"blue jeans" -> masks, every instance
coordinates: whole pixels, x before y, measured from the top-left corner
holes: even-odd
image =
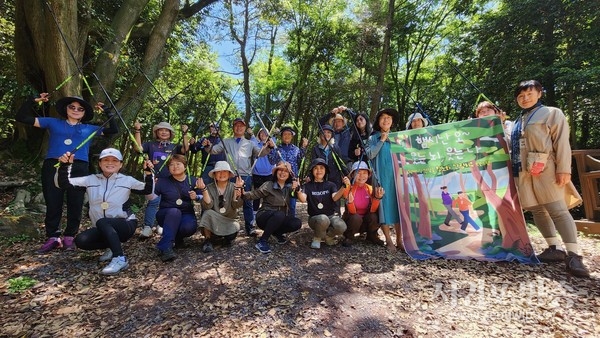
[[[155,223],[157,211],[158,211],[161,198],[162,197],[158,196],[153,200],[151,200],[147,202],[146,208],[144,216],[144,226],[146,226],[153,227],[154,223]]]
[[[252,223],[254,219],[253,206],[253,200],[244,200],[243,209],[245,228],[246,234],[249,234],[253,228]],[[252,188],[252,176],[240,176],[244,182],[245,186],[244,190],[249,192]],[[231,179],[231,182],[235,182],[235,177]]]
[[[159,210],[156,215],[157,220],[159,225],[163,226],[163,233],[161,239],[157,244],[157,248],[162,251],[172,248],[174,242],[178,242],[183,240],[183,238],[192,236],[197,231],[197,221],[194,213],[182,213],[180,209],[174,208],[165,208]]]
[[[475,230],[479,230],[480,228],[478,224],[470,217],[470,213],[469,210],[465,211],[461,211],[463,210],[460,211],[463,216],[464,219],[462,224],[461,226],[461,230],[466,230],[468,224],[471,224]]]

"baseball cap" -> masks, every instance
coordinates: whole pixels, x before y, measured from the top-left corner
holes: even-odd
[[[99,159],[102,159],[109,156],[112,156],[116,158],[120,161],[124,160],[120,151],[114,148],[105,148],[100,154]]]

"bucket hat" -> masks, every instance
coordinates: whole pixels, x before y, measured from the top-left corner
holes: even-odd
[[[167,122],[161,122],[153,126],[153,130],[152,131],[154,136],[156,137],[156,131],[159,129],[168,129],[170,132],[170,140],[174,140],[173,139],[175,135],[175,131],[173,127]]]
[[[234,172],[232,171],[228,162],[226,161],[220,161],[216,162],[215,166],[208,174],[209,178],[214,178],[214,173],[220,171],[228,171],[229,173],[229,177],[232,178],[235,176]]]

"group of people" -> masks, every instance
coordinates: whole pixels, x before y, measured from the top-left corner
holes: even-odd
[[[154,228],[161,237],[157,245],[160,259],[166,262],[176,259],[175,249],[184,246],[184,238],[192,236],[200,226],[203,237],[202,252],[212,252],[215,245],[230,246],[242,228],[237,219],[239,207],[243,209],[244,230],[247,236],[257,237],[256,227],[263,230],[255,246],[262,254],[271,252],[270,238],[281,245],[287,242],[289,234],[300,229],[303,222],[296,214],[296,200],[307,204],[308,225],[313,232],[310,248],[319,249],[321,244],[350,246],[359,234],[366,234],[366,240],[376,245],[385,245],[391,253],[403,248],[398,205],[389,134],[398,122],[398,112],[390,108],[379,110],[372,123],[365,113],[353,114],[344,106],[337,107],[320,119],[318,142],[309,153],[307,139],[302,137],[299,147],[292,143],[296,131],[290,126],[281,127],[279,144],[264,127],[254,136],[243,119],[235,119],[232,124],[233,137],[221,138],[219,124],[211,123],[209,136],[196,140],[187,136],[187,126],[182,126],[182,145],[174,143],[175,130],[168,122],[160,122],[152,128],[153,141],[143,143],[141,139],[141,123],[134,123],[135,138],[141,151],[147,154],[143,162],[144,176],[142,181],[120,173],[123,157],[119,149],[106,148],[99,155],[100,174],[88,175],[88,136],[94,134],[115,134],[118,129],[109,112],[100,102],[96,108],[108,111],[108,128],[84,123],[93,119],[94,109],[81,97],[66,97],[57,101],[56,110],[64,119],[31,116],[34,102],[48,102],[48,93],[42,93],[39,98],[26,101],[16,116],[17,121],[50,130],[50,145],[42,171],[42,186],[48,208],[45,221],[47,240],[38,251],[44,253],[59,248],[93,250],[105,249],[99,261],[110,261],[101,273],[116,274],[129,266],[121,244],[133,236],[137,227],[137,220],[128,203],[130,193],[146,195],[147,203],[140,237],[150,237]],[[564,261],[568,272],[575,276],[586,277],[590,275],[583,262],[574,221],[563,196],[576,192],[570,179],[571,165],[568,125],[561,110],[541,104],[543,88],[536,80],[520,82],[514,96],[522,111],[508,133],[514,175],[523,209],[532,211],[535,222],[549,246],[537,257],[544,262]],[[186,155],[187,151],[202,153],[202,177],[190,177]],[[84,191],[88,193],[90,217],[93,227],[78,234]],[[475,118],[497,113],[505,123],[506,115],[490,102],[478,105]],[[405,129],[426,128],[431,122],[420,113],[414,113],[408,119]],[[444,203],[448,211],[447,223],[452,218],[460,219],[453,208],[465,203],[458,199],[453,202],[446,189]],[[67,201],[67,226],[63,234],[59,226],[64,195]],[[311,158],[306,177],[299,178],[308,154]],[[201,205],[200,220],[196,218],[195,202]],[[558,232],[567,251],[562,250]],[[386,240],[379,239],[379,228]],[[344,114],[352,119],[350,124]]]

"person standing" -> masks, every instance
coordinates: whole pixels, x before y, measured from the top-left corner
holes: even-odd
[[[575,205],[567,204],[566,199],[580,202],[581,199],[571,180],[571,152],[569,127],[564,114],[559,108],[542,105],[541,101],[543,90],[542,86],[536,79],[519,82],[514,94],[516,101],[522,110],[519,117],[514,124],[511,139],[513,173],[516,180],[520,202],[524,209],[531,211],[536,226],[544,237],[548,247],[537,257],[543,262],[565,262],[567,272],[576,277],[589,277],[589,272],[583,263],[582,252],[577,239],[577,228],[569,209]],[[566,254],[560,247],[564,243]]]
[[[366,156],[364,150],[368,141],[368,139],[372,132],[372,127],[368,116],[364,113],[359,113],[355,115],[353,120],[355,128],[351,134],[351,138],[348,150],[348,157],[352,162],[361,161],[366,161]]]
[[[207,139],[202,142],[205,151],[211,154],[217,154],[224,153],[228,162],[237,174],[241,177],[244,182],[244,187],[245,191],[250,191],[252,187],[252,159],[265,156],[270,152],[274,145],[269,139],[262,148],[256,145],[252,142],[244,137],[246,129],[246,122],[240,118],[236,118],[232,124],[234,137],[223,139],[221,143],[213,144]],[[243,206],[243,210],[245,230],[247,236],[256,237],[256,230],[253,224],[254,217],[252,200],[245,200]]]
[[[388,137],[392,127],[396,123],[398,116],[398,112],[392,108],[387,108],[379,111],[376,116],[373,125],[374,132],[369,139],[369,146],[367,150],[367,155],[372,162],[373,166],[373,170],[377,173],[381,186],[386,193],[381,201],[379,208],[379,220],[381,227],[386,239],[386,246],[390,252],[396,252],[397,248],[403,248],[400,220],[396,190],[396,179],[394,173],[393,166],[396,165],[391,154],[391,143]],[[394,227],[396,234],[396,246],[392,243],[390,228]]]
[[[288,162],[290,165],[292,177],[298,177],[300,165],[301,165],[302,161],[306,154],[306,149],[308,145],[308,139],[302,138],[300,147],[298,147],[292,143],[295,132],[293,128],[289,126],[283,126],[280,130],[281,142],[275,151],[271,152],[268,157],[271,164],[276,164],[280,161]],[[296,198],[292,197],[289,204],[291,217],[296,215]]]
[[[322,125],[328,125],[332,127],[333,133],[333,139],[335,140],[335,144],[339,147],[340,150],[339,155],[345,164],[351,161],[347,156],[349,149],[351,138],[351,133],[349,129],[347,123],[347,119],[341,114],[349,110],[344,106],[340,106],[332,109],[330,113],[322,117],[318,122]]]
[[[89,202],[89,216],[93,226],[77,235],[74,240],[77,247],[84,250],[94,250],[107,249],[99,258],[100,262],[110,261],[110,263],[101,270],[101,274],[113,275],[130,266],[121,245],[133,236],[137,227],[137,220],[135,214],[130,210],[124,207],[129,199],[130,193],[145,195],[152,192],[154,178],[152,174],[147,168],[148,163],[144,162],[145,176],[144,182],[139,181],[132,177],[118,173],[122,167],[123,156],[119,150],[112,148],[105,148],[99,155],[99,166],[102,173],[80,177],[70,177],[75,154],[67,152],[59,158],[61,165],[58,171],[58,185],[62,188],[69,188],[87,191]]]
[[[54,180],[58,158],[67,152],[71,152],[78,147],[77,152],[78,158],[72,163],[71,177],[81,177],[89,174],[89,151],[90,143],[85,140],[94,133],[105,135],[115,134],[119,131],[116,122],[111,116],[110,109],[106,109],[102,103],[98,103],[96,108],[108,113],[110,127],[106,128],[85,123],[92,120],[94,116],[94,110],[90,104],[78,96],[69,96],[59,99],[55,106],[58,113],[62,118],[42,117],[31,116],[35,103],[45,103],[49,101],[50,95],[42,92],[38,98],[30,98],[25,101],[15,116],[16,121],[39,128],[47,129],[49,133],[48,148],[46,156],[42,166],[41,175],[42,190],[46,205],[46,213],[44,223],[47,240],[37,251],[40,255],[58,248],[69,250],[75,250],[74,237],[78,232],[81,220],[85,191],[70,188],[64,189],[56,187]],[[65,197],[67,209],[67,223],[63,234],[60,225]]]
[[[221,141],[219,134],[219,126],[217,122],[211,122],[209,126],[210,135],[207,136],[197,141],[193,138],[188,138],[186,134],[183,139],[184,141],[184,148],[189,147],[189,151],[195,154],[201,150],[201,162],[203,166],[201,176],[204,182],[207,184],[213,182],[209,175],[209,174],[215,166],[218,161],[226,161],[225,154],[222,153],[218,154],[212,154],[202,151],[203,147],[203,140],[208,139],[210,143],[214,145],[220,143]]]
[[[272,174],[272,170],[275,165],[271,163],[269,156],[275,152],[271,151],[269,155],[255,159],[255,163],[253,164],[252,177],[252,188],[256,189],[262,185],[265,182],[271,181],[273,177]],[[261,148],[265,145],[267,141],[269,136],[267,130],[261,128],[258,133],[258,138],[252,135],[251,140],[253,142],[259,147]],[[254,223],[256,223],[256,214],[260,207],[261,199],[256,199],[253,201]],[[250,134],[252,129],[248,128],[250,132]]]
[[[166,178],[170,176],[169,170],[166,165],[168,159],[174,154],[184,154],[183,148],[179,145],[172,143],[175,136],[175,129],[167,122],[161,122],[153,126],[152,134],[156,140],[142,143],[141,136],[141,130],[142,124],[137,121],[134,124],[134,133],[137,144],[152,162],[154,167],[156,178]],[[152,230],[156,219],[156,215],[160,202],[160,197],[153,199],[149,199],[146,206],[144,217],[144,224],[140,236],[142,238],[149,238],[152,234]],[[154,229],[160,236],[162,233],[162,228],[158,226]],[[183,135],[187,132],[187,126],[183,125],[181,127]]]

